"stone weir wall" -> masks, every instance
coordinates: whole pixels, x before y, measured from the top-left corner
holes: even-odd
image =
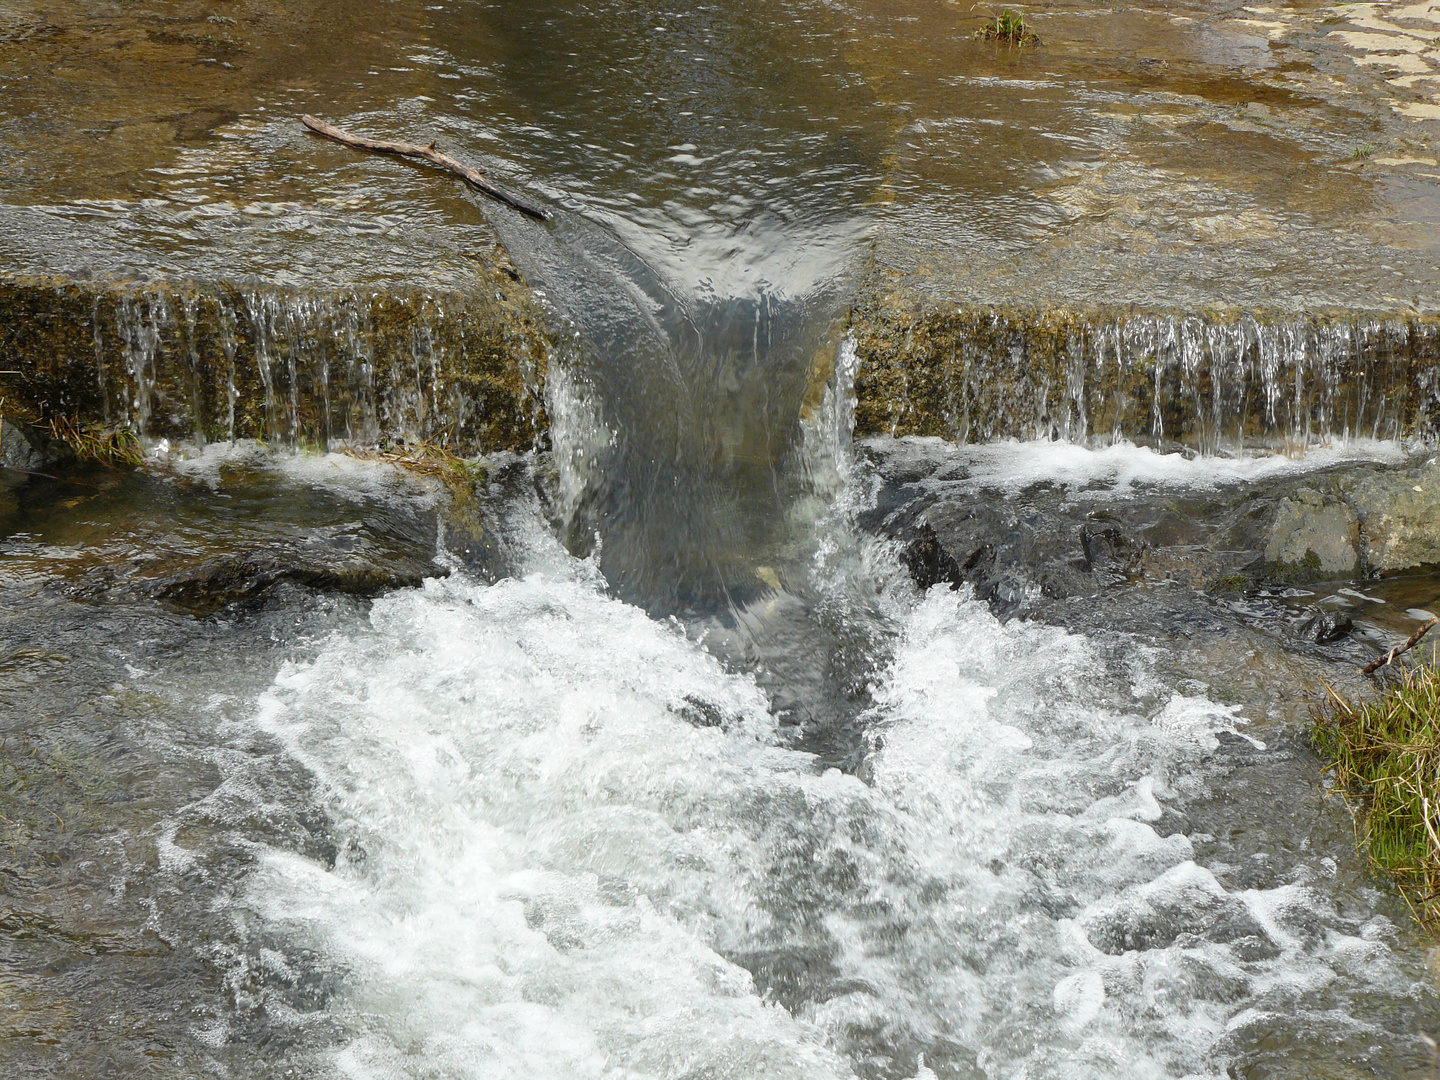
[[[1147,312],[1119,309],[965,307],[887,296],[858,305],[851,318],[861,364],[857,385],[857,435],[934,435],[965,443],[1011,437],[1185,444],[1205,453],[1254,444],[1306,443],[1323,438],[1433,436],[1440,432],[1440,319],[1416,316]]]
[[[366,446],[430,441],[462,454],[528,448],[547,437],[542,388],[549,348],[543,314],[515,275],[466,294],[406,289],[282,289],[250,284],[88,284],[34,277],[0,279],[0,412],[44,431],[57,421],[78,430],[128,430],[146,439],[219,440],[252,437],[280,445],[325,447],[340,441]]]

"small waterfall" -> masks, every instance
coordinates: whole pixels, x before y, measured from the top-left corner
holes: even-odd
[[[423,291],[287,290],[257,286],[163,287],[83,291],[32,280],[0,281],[0,314],[13,316],[12,326],[44,326],[47,335],[0,340],[6,368],[26,371],[24,400],[35,399],[54,418],[124,426],[145,439],[230,440],[255,437],[283,447],[436,443],[462,453],[499,449],[526,450],[544,437],[543,381],[549,346],[540,313],[493,294],[435,294]]]
[[[1088,312],[1064,310],[962,309],[958,311],[859,311],[853,323],[863,363],[857,382],[859,431],[863,434],[934,434],[964,442],[1010,437],[1108,442],[1120,439],[1185,445],[1203,453],[1223,452],[1249,445],[1305,445],[1324,440],[1430,435],[1440,418],[1440,324],[1429,318],[1358,315],[1341,317]]]
[[[149,428],[156,404],[157,362],[165,331],[174,324],[167,297],[163,292],[121,298],[116,314],[116,322],[126,366],[134,392],[129,404],[133,411],[137,428],[143,434]]]

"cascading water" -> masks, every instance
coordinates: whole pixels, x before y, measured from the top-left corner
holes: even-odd
[[[1436,375],[1440,338],[1432,321],[1350,316],[1318,318],[1255,314],[1209,316],[1057,309],[1032,311],[977,308],[908,314],[912,330],[902,343],[885,326],[894,313],[867,311],[857,321],[862,344],[875,361],[860,379],[862,430],[872,434],[933,434],[968,443],[1000,438],[1052,439],[1101,444],[1122,440],[1185,446],[1210,455],[1261,447],[1299,448],[1333,440],[1388,439],[1433,434],[1440,408]]]
[[[1396,947],[1403,930],[1371,905],[1333,897],[1334,861],[1303,853],[1250,873],[1265,853],[1227,831],[1214,799],[1242,747],[1265,752],[1238,711],[1172,679],[1152,648],[1122,633],[1088,637],[997,617],[966,593],[915,593],[891,546],[856,525],[876,485],[850,453],[858,347],[840,329],[864,214],[844,204],[779,221],[757,201],[735,226],[705,191],[666,205],[641,227],[600,183],[605,154],[591,143],[566,172],[578,195],[549,230],[499,214],[497,229],[564,329],[546,386],[561,547],[530,493],[507,501],[511,573],[485,585],[462,572],[390,595],[283,669],[252,711],[248,736],[272,739],[311,778],[330,827],[331,861],[263,845],[233,901],[246,946],[229,962],[245,1008],[296,1028],[309,1053],[351,1077],[1018,1077],[1220,1077],[1230,1068],[1295,1069],[1328,1056],[1356,1070],[1415,1058],[1417,1012],[1394,1004],[1434,1001],[1418,966]],[[1042,438],[1137,433],[1165,436],[1182,401],[1208,449],[1258,407],[1265,428],[1302,438],[1384,412],[1367,399],[1351,417],[1333,399],[1346,342],[1387,331],[1134,317],[1072,333],[1040,401],[1063,395],[1068,411],[1034,414]],[[258,298],[246,307],[276,435],[293,440],[296,375],[316,342],[355,339],[320,328],[309,308]],[[391,355],[424,387],[437,347],[423,319]],[[642,149],[684,170],[707,151],[668,131]],[[756,92],[739,56],[721,93]],[[200,801],[176,820],[234,813]],[[984,355],[1026,366],[1015,342]],[[412,405],[418,423],[443,406],[421,395]],[[865,163],[827,160],[821,168],[858,176]],[[526,90],[542,113],[557,82]],[[734,146],[776,136],[742,126]]]
[[[443,295],[416,290],[284,290],[271,287],[210,285],[101,290],[85,319],[99,377],[95,386],[57,388],[57,394],[81,400],[62,403],[61,412],[78,406],[105,415],[144,439],[207,441],[256,437],[278,448],[327,448],[332,442],[372,446],[381,440],[401,445],[431,441],[465,451],[478,444],[529,449],[541,435],[543,371],[526,349],[544,349],[544,337],[517,318],[507,328],[521,340],[507,340],[492,297],[471,293]],[[34,302],[45,292],[33,288],[21,293]]]
[[[846,520],[866,503],[864,469],[846,461],[836,510],[810,518],[820,541],[780,588],[732,613],[731,626],[778,624],[796,595],[814,612],[838,602],[852,626],[867,617],[872,679],[853,731],[863,749],[858,776],[810,753],[776,701],[788,668],[746,671],[743,656],[615,598],[592,560],[576,560],[549,538],[529,497],[509,504],[515,573],[489,586],[459,574],[377,600],[366,618],[334,630],[308,658],[285,665],[237,737],[271,737],[313,780],[336,854],[328,862],[278,845],[260,847],[232,911],[253,944],[230,960],[245,1009],[291,1027],[343,1076],[1115,1077],[1220,1077],[1233,1068],[1300,1077],[1312,1065],[1384,1072],[1416,1057],[1415,1015],[1400,1003],[1434,1002],[1420,966],[1405,956],[1404,927],[1360,901],[1323,850],[1274,854],[1248,837],[1218,791],[1245,756],[1269,752],[1237,710],[1175,685],[1154,651],[1125,634],[1085,637],[1026,622],[1001,623],[982,602],[942,587],[916,596],[883,543],[859,540]],[[172,824],[245,819],[244,758],[234,784],[182,811]],[[832,395],[803,432],[813,447],[846,430],[844,396]],[[837,464],[828,447],[810,458],[815,475]]]
[[[988,310],[960,313],[923,363],[888,364],[874,320],[846,323],[894,118],[852,74],[831,4],[536,3],[433,5],[424,42],[406,40],[405,100],[356,98],[355,127],[443,118],[452,148],[549,197],[558,212],[544,227],[494,208],[494,226],[551,316],[548,358],[482,330],[492,291],[446,263],[443,288],[229,286],[101,291],[88,326],[105,414],[151,440],[202,437],[191,456],[34,509],[4,545],[5,715],[44,718],[51,698],[69,702],[76,744],[30,755],[80,794],[52,809],[58,836],[102,786],[77,761],[126,788],[96,835],[77,911],[138,912],[127,935],[74,931],[26,910],[3,915],[0,991],[13,966],[70,992],[69,1031],[95,1025],[186,1074],[375,1078],[1041,1080],[1399,1075],[1420,1069],[1440,1012],[1424,946],[1400,904],[1360,872],[1344,818],[1316,808],[1313,765],[1259,693],[1242,705],[1206,673],[1223,666],[1296,681],[1287,647],[1212,609],[1173,635],[1007,618],[966,589],[916,589],[899,544],[868,525],[891,509],[877,464],[851,451],[854,431],[1045,439],[984,448],[942,476],[978,504],[1033,487],[1096,498],[1249,480],[1262,465],[1157,455],[1118,436],[1229,450],[1249,441],[1395,435],[1431,408],[1408,363],[1434,349],[1415,322],[1131,314],[1024,321]],[[478,568],[453,555],[436,492],[323,448],[383,440],[509,446],[463,472]],[[362,199],[377,176],[416,192],[408,166],[364,157],[333,166],[326,197]],[[423,210],[350,236],[360,248],[432,219]],[[267,196],[254,215],[305,216]],[[1062,617],[1104,606],[1082,594]]]

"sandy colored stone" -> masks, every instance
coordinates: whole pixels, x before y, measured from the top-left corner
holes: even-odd
[[[1354,576],[1358,571],[1359,558],[1356,545],[1359,533],[1359,521],[1352,509],[1340,501],[1309,488],[1300,488],[1289,497],[1280,500],[1265,552],[1265,561],[1306,570],[1324,577]]]
[[[1380,571],[1396,571],[1428,564],[1440,564],[1440,466],[1430,462],[1417,469],[1400,472],[1379,472],[1354,478],[1346,493],[1347,501],[1359,516],[1362,548],[1366,561]]]

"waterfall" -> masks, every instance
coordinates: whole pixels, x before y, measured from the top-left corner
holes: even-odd
[[[1254,445],[1302,447],[1316,442],[1357,438],[1391,439],[1430,433],[1440,413],[1435,371],[1440,357],[1440,326],[1430,319],[1353,315],[1342,317],[1089,312],[1061,310],[1007,311],[969,308],[951,312],[857,313],[855,328],[864,365],[857,383],[861,434],[934,434],[967,443],[1009,437],[1108,443],[1122,439],[1187,446],[1202,453],[1223,453]]]
[[[29,373],[21,400],[43,401],[48,416],[128,428],[144,440],[185,439],[200,442],[256,438],[287,448],[432,442],[463,454],[494,449],[527,450],[543,438],[547,337],[539,311],[491,293],[439,293],[422,290],[283,289],[254,283],[97,288],[92,292],[30,280],[0,281],[0,309],[18,319],[32,318],[53,331],[41,340],[8,342],[6,367],[24,367]]]

